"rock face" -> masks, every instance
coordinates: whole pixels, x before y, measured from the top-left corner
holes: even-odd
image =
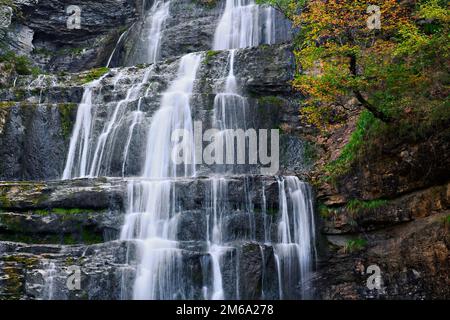
[[[62,300],[66,299],[81,300],[89,299],[106,300],[120,299],[122,293],[121,280],[133,277],[133,270],[129,270],[128,263],[133,261],[133,243],[113,241],[97,245],[85,246],[28,245],[21,243],[1,242],[0,247],[1,256],[0,261],[0,272],[1,278],[0,295],[1,299],[53,299]],[[69,277],[77,272],[81,274],[80,290],[69,290],[70,281]],[[124,293],[132,288],[123,288]]]
[[[449,216],[450,192],[448,164],[448,154],[450,149],[448,144],[449,128],[436,131],[425,138],[414,141],[386,141],[377,149],[355,162],[350,171],[336,178],[334,185],[318,184],[319,201],[323,203],[319,211],[322,218],[321,232],[325,237],[323,244],[329,253],[323,255],[313,282],[320,299],[446,299],[450,298],[449,281]],[[377,269],[380,273],[381,286],[373,288],[374,280],[373,276]]]
[[[105,64],[117,41],[121,29],[125,29],[138,19],[141,8],[141,1],[127,0],[85,1],[78,5],[80,20],[79,28],[74,26],[73,20],[76,16],[77,9],[71,11],[67,9],[75,3],[70,1],[46,0],[28,0],[26,1],[14,1],[20,15],[15,14],[7,32],[7,37],[5,41],[10,49],[21,55],[27,55],[40,66],[44,69],[50,71],[69,71],[74,72],[88,69]]]
[[[384,154],[370,155],[374,157],[364,169],[359,167],[354,171],[349,173],[347,177],[343,177],[339,186],[340,192],[345,194],[349,197],[355,197],[368,200],[375,198],[392,198],[399,194],[409,193],[415,190],[422,189],[447,182],[449,178],[450,156],[450,130],[446,127],[444,130],[434,133],[425,140],[418,143],[410,143],[394,148],[390,146],[386,148]]]
[[[82,179],[39,183],[1,183],[0,188],[0,272],[2,284],[0,291],[0,299],[110,299],[131,298],[138,248],[133,241],[117,241],[124,217],[124,205],[127,187],[122,179]],[[247,240],[253,229],[263,230],[262,219],[253,224],[251,217],[242,206],[250,195],[255,214],[262,215],[260,206],[262,202],[260,190],[264,184],[266,209],[272,213],[271,221],[277,221],[279,209],[279,185],[275,177],[254,176],[250,177],[229,177],[226,202],[222,205],[236,210],[224,213],[224,219],[229,219],[223,230],[224,235],[230,235],[227,242],[234,245],[241,242],[241,246],[225,255],[222,272],[224,286],[227,296],[236,297],[235,284],[239,283],[239,299],[278,298],[278,287],[274,248],[270,245],[260,245],[266,234],[258,232],[252,242]],[[205,242],[204,226],[198,223],[205,220],[210,204],[206,200],[211,187],[209,178],[175,180],[179,206],[185,208],[177,225],[183,259],[190,260],[184,264],[192,278],[191,298],[202,299],[202,286],[210,280],[204,278],[212,266]],[[79,268],[81,275],[81,290],[69,290],[66,283],[74,268]],[[122,287],[123,279],[127,280],[128,286]],[[276,237],[276,226],[274,222],[273,233]]]
[[[368,246],[356,252],[346,253],[341,251],[334,253],[318,272],[314,281],[320,298],[326,299],[441,299],[450,297],[448,272],[449,266],[449,231],[448,216],[450,211],[446,210],[441,213],[392,228],[368,234]],[[379,289],[373,289],[366,285],[375,283],[369,277],[374,274],[374,269],[368,269],[369,266],[376,266],[380,272],[381,285]],[[336,244],[336,238],[332,241]]]
[[[0,141],[2,162],[0,164],[0,178],[4,180],[18,179],[29,180],[39,179],[58,178],[63,167],[65,155],[67,151],[66,145],[69,138],[64,126],[69,126],[76,112],[76,105],[72,104],[54,105],[56,104],[40,105],[30,105],[26,103],[18,103],[8,107],[4,107],[2,111],[4,124],[0,134]]]
[[[126,104],[126,110],[135,110],[138,105],[147,118],[135,128],[137,137],[129,149],[130,164],[123,168],[123,151],[133,119],[129,115],[119,122],[109,165],[102,168],[104,176],[138,176],[142,171],[143,145],[150,120],[161,101],[161,95],[175,78],[181,55],[192,52],[201,52],[202,60],[194,87],[191,104],[193,119],[202,121],[205,127],[211,125],[215,95],[223,88],[228,71],[229,51],[210,51],[216,25],[226,1],[171,0],[170,17],[164,22],[160,59],[156,64],[131,66],[133,52],[143,27],[144,13],[155,1],[113,0],[81,2],[80,29],[68,29],[66,8],[73,3],[63,0],[15,0],[23,17],[14,16],[4,39],[8,49],[30,58],[31,62],[52,75],[14,77],[2,83],[0,92],[0,179],[10,182],[0,182],[0,299],[119,299],[131,297],[140,247],[134,240],[118,241],[127,208],[127,180],[107,178],[58,181],[64,169],[72,130],[86,85],[104,74],[99,87],[94,89],[94,109],[93,138],[97,138],[119,104]],[[419,299],[450,298],[449,267],[449,130],[443,130],[424,141],[386,148],[357,164],[332,187],[318,184],[317,196],[326,206],[320,206],[316,218],[320,226],[315,274],[304,285],[314,289],[312,297],[322,299]],[[234,176],[228,179],[227,209],[223,217],[224,241],[234,248],[223,257],[222,279],[225,296],[242,299],[279,299],[276,246],[264,240],[278,238],[277,225],[269,223],[280,220],[280,183],[274,178],[253,175],[248,177]],[[307,130],[298,118],[299,96],[292,91],[290,82],[295,75],[296,67],[290,43],[291,33],[289,24],[277,16],[276,33],[279,44],[236,50],[235,73],[249,106],[246,126],[256,128],[281,128],[281,172],[308,176],[310,167],[306,162],[305,142],[298,137],[298,132]],[[207,211],[211,209],[211,180],[200,175],[208,173],[210,168],[206,165],[199,168],[198,179],[180,179],[174,183],[180,210],[176,236],[180,244],[180,255],[190,280],[189,298],[203,298],[202,285],[211,285],[212,259],[207,250]],[[148,81],[143,84],[147,93],[146,97],[124,101],[132,88],[144,78],[148,71]],[[367,285],[373,265],[381,271],[381,286],[377,289]],[[81,290],[69,290],[66,281],[78,269],[81,275]],[[94,67],[105,66],[111,56],[111,70],[89,70]]]
[[[0,156],[3,160],[0,164],[0,180],[40,180],[61,178],[67,155],[72,128],[77,114],[78,104],[82,98],[85,84],[92,71],[80,73],[56,76],[52,75],[38,77],[22,76],[16,79],[14,87],[0,88],[0,97],[10,101],[0,104]],[[283,122],[293,128],[297,120],[296,113],[296,106],[290,95],[290,84],[294,71],[294,61],[289,45],[275,45],[239,50],[236,54],[236,74],[243,89],[250,93],[247,126],[254,129],[264,128],[271,129],[280,127]],[[179,64],[179,59],[169,59],[150,66],[111,69],[101,83],[102,89],[97,89],[95,105],[97,120],[94,129],[99,135],[103,125],[111,116],[111,111],[126,98],[128,91],[143,78],[145,72],[150,71],[149,81],[144,85],[147,89],[147,97],[127,102],[127,108],[135,108],[139,101],[143,112],[150,117],[159,107],[162,93],[173,79]],[[229,57],[228,52],[204,53],[202,63],[198,73],[192,101],[193,121],[202,121],[204,129],[210,127],[213,114],[214,97],[223,83],[226,72],[223,68],[227,63]],[[123,149],[127,143],[127,136],[133,117],[126,117],[119,125],[110,167],[103,175],[122,176]],[[145,138],[149,121],[145,121],[134,128],[142,138],[133,140],[129,154],[130,164],[127,168],[126,175],[140,175],[142,168],[135,165],[143,162]],[[286,169],[296,164],[301,166],[303,155],[302,143],[296,136],[286,137],[282,135],[281,143],[284,149],[292,150],[289,146],[296,145],[297,152],[292,152],[290,157],[282,157],[282,167]]]
[[[170,15],[165,20],[162,31],[163,35],[161,39],[160,59],[165,59],[179,56],[193,52],[207,51],[211,49],[214,37],[215,30],[225,6],[225,0],[218,0],[206,2],[199,0],[171,0],[169,8]],[[115,54],[112,60],[112,66],[135,65],[143,62],[133,57],[133,51],[141,40],[143,24],[141,20],[130,28]],[[292,38],[292,29],[290,24],[279,12],[275,12],[275,29],[274,31],[277,43],[289,42]],[[153,1],[146,1],[147,10],[155,2]]]
[[[67,0],[27,0],[25,1],[13,1],[19,13],[13,14],[12,23],[8,28],[3,42],[7,48],[19,55],[24,55],[44,70],[52,72],[76,72],[102,66],[106,66],[110,58],[113,67],[143,63],[129,58],[136,42],[140,41],[145,13],[154,4],[154,0],[139,1],[135,0],[127,0],[85,1],[81,4],[75,4]],[[197,0],[171,0],[170,5],[170,16],[165,23],[163,30],[164,35],[161,45],[161,59],[171,58],[191,52],[208,51],[211,47],[215,29],[225,4],[223,0],[205,3]],[[275,34],[279,42],[289,41],[293,36],[290,25],[280,13],[276,13],[277,19]],[[126,33],[117,47],[116,46],[120,36]]]

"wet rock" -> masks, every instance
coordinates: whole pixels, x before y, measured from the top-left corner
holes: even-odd
[[[63,173],[73,126],[76,118],[77,105],[81,100],[84,90],[83,86],[90,73],[84,73],[56,76],[18,77],[15,87],[0,90],[0,96],[11,101],[1,107],[0,119],[3,124],[0,133],[0,157],[5,160],[0,164],[0,180],[39,180],[60,178]],[[173,79],[179,65],[179,60],[173,59],[161,62],[153,66],[134,67],[110,70],[99,86],[93,90],[93,112],[96,116],[93,125],[93,138],[98,136],[120,102],[120,121],[115,131],[110,158],[107,165],[101,168],[100,176],[137,176],[141,174],[148,128],[151,117],[159,107],[162,93]],[[276,86],[276,91],[286,91],[290,86],[289,81],[292,77],[291,55],[289,46],[284,45],[264,47],[239,50],[236,54],[236,64],[243,66],[237,70],[243,86],[257,77],[259,92],[264,92],[269,98],[250,98],[248,114],[253,116],[248,118],[246,126],[250,128],[277,128],[285,115],[295,113],[296,106],[291,100],[272,96]],[[215,94],[220,90],[228,71],[223,68],[229,58],[229,53],[224,51],[216,54],[203,53],[203,63],[198,73],[192,101],[193,120],[202,121],[204,130],[211,128]],[[124,103],[128,90],[143,79],[145,72],[150,72],[149,81],[142,86],[148,96]],[[126,162],[124,166],[124,152],[134,115],[132,111],[137,109],[138,103],[146,118],[134,127],[134,136],[129,147]],[[291,146],[299,139],[292,136],[286,144],[282,138],[282,145],[286,145],[285,149],[295,151]],[[271,60],[270,67],[272,71],[260,70],[261,61]],[[278,114],[271,122],[266,119],[271,110],[278,110]],[[301,153],[297,153],[297,159],[290,162],[300,162]],[[210,171],[209,166],[201,166],[200,170]],[[259,168],[254,166],[255,174]]]
[[[22,105],[10,106],[4,115],[5,123],[0,134],[0,156],[2,160],[0,163],[0,180],[9,180],[22,179],[29,180],[58,178],[63,167],[67,150],[68,133],[72,125],[72,118],[76,111],[73,105]]]
[[[121,285],[123,277],[133,277],[134,270],[128,266],[127,261],[132,264],[135,258],[134,244],[130,242],[120,242],[116,241],[87,247],[77,246],[63,246],[43,247],[38,251],[34,250],[32,245],[19,244],[15,251],[5,251],[0,253],[0,276],[2,283],[0,291],[0,297],[4,299],[77,299],[94,299],[99,300],[120,299],[122,291]],[[68,285],[70,281],[69,276],[74,274],[74,270],[80,270],[81,280],[80,289],[71,290]],[[59,248],[59,252],[54,252],[50,248]],[[125,292],[131,289],[124,287]],[[24,253],[26,251],[35,253]]]
[[[92,180],[94,179],[81,179],[79,180],[71,180],[36,183],[30,182],[4,182],[0,184],[0,207],[4,210],[16,210],[20,211],[42,209],[62,208],[69,209],[112,209],[123,208],[124,186],[120,181],[108,181],[105,179]]]
[[[123,214],[108,211],[104,212],[98,212],[79,209],[75,210],[61,209],[55,209],[56,214],[51,211],[39,210],[35,213],[31,212],[23,213],[12,213],[8,212],[0,213],[0,239],[5,240],[13,240],[30,243],[48,243],[63,244],[84,243],[89,244],[102,242],[113,239],[117,239],[123,222]]]
[[[450,177],[448,168],[450,167],[450,129],[444,129],[432,135],[425,140],[414,143],[407,143],[403,148],[408,148],[408,154],[407,159],[404,158],[405,154],[398,150],[398,146],[387,146],[382,154],[371,155],[370,161],[364,166],[357,166],[350,172],[340,179],[338,186],[339,194],[345,194],[347,198],[357,198],[368,200],[379,198],[393,198],[400,194],[405,194],[418,190],[445,183]]]
[[[276,299],[278,294],[277,288],[274,284],[279,280],[274,277],[276,273],[276,267],[272,247],[267,246],[254,243],[245,243],[241,248],[241,252],[239,258],[240,298],[245,300]]]
[[[365,207],[363,202],[354,208],[345,207],[329,207],[325,209],[327,212],[323,219],[324,223],[323,232],[327,234],[341,234],[375,230],[382,229],[391,226],[412,221],[416,219],[432,215],[434,212],[438,212],[449,208],[450,202],[450,184],[445,184],[420,191],[414,192],[392,200],[381,200],[377,206],[373,205],[373,208]]]
[[[116,1],[108,0],[100,2],[92,1],[85,1],[81,4],[77,4],[80,9],[81,24],[79,28],[68,28],[67,21],[73,13],[66,13],[66,8],[74,3],[66,1],[45,0],[41,1],[14,1],[19,9],[22,19],[15,15],[9,28],[5,42],[9,48],[19,54],[28,56],[45,70],[58,71],[80,71],[104,64],[112,51],[120,34],[117,29],[129,27],[138,18],[141,8],[141,2],[132,0],[122,0]]]
[[[161,60],[176,57],[190,53],[210,50],[213,44],[215,30],[225,6],[225,1],[221,0],[211,2],[206,4],[196,0],[172,0],[170,6],[170,15],[165,22],[162,29],[161,48],[160,50]],[[113,66],[119,66],[137,64],[147,62],[139,60],[139,56],[135,56],[135,51],[139,49],[140,37],[144,25],[141,20],[134,24],[126,38],[113,59]],[[281,13],[275,11],[275,39],[276,43],[282,43],[292,40],[292,29],[290,24]],[[260,19],[264,19],[261,15]]]
[[[317,272],[314,280],[318,298],[325,299],[444,299],[450,295],[448,283],[449,255],[449,240],[448,226],[445,222],[445,217],[449,214],[448,210],[444,212],[396,227],[370,234],[368,246],[361,251],[348,254],[334,254]],[[374,272],[367,273],[367,268],[372,265],[378,266],[381,272],[381,289],[372,289],[367,286],[367,280]]]

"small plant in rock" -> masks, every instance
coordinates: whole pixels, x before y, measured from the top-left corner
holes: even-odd
[[[346,207],[349,211],[354,212],[359,212],[363,210],[373,210],[382,207],[384,207],[388,202],[387,200],[379,199],[367,201],[364,201],[356,199],[353,199],[348,202]]]
[[[105,67],[99,67],[101,68],[96,68],[92,69],[87,73],[82,76],[81,76],[80,80],[82,84],[85,84],[93,81],[98,79],[104,75],[108,72],[109,72],[109,68]]]
[[[363,250],[367,245],[367,240],[361,238],[358,238],[354,239],[348,240],[344,247],[344,252],[347,253],[352,253]]]
[[[41,70],[37,67],[33,66],[30,60],[25,56],[19,56],[15,54],[15,53],[11,51],[7,51],[7,52],[0,56],[0,63],[4,64],[10,72],[15,72],[19,75],[33,75],[35,76],[41,73]]]

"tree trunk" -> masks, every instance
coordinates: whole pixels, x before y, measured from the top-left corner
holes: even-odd
[[[393,119],[381,111],[379,110],[365,99],[360,91],[355,89],[353,92],[358,101],[362,104],[362,106],[372,113],[375,117],[383,122],[388,123],[392,122],[394,120]],[[353,76],[357,76],[357,68],[356,59],[355,55],[351,54],[353,55],[349,55],[350,61],[350,69],[351,73]]]

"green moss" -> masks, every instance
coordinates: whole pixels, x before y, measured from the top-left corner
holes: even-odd
[[[443,217],[443,221],[442,219],[443,222],[446,226],[450,226],[450,214],[446,215],[448,216]]]
[[[16,204],[14,199],[11,201],[8,195],[12,188],[17,189],[17,192],[22,193],[28,193],[27,200],[32,202],[34,206],[39,206],[43,202],[48,200],[49,195],[44,192],[45,185],[41,183],[32,183],[21,181],[15,182],[3,182],[0,188],[0,207],[7,208],[11,208]]]
[[[23,89],[18,89],[14,90],[14,96],[16,101],[19,101],[24,100],[24,99],[26,95],[26,91]]]
[[[0,207],[10,207],[11,203],[9,199],[6,194],[0,194]]]
[[[217,2],[217,0],[194,0],[195,3],[199,5],[205,6],[211,9],[212,8],[216,6]]]
[[[8,51],[1,55],[0,56],[0,63],[3,63],[9,66],[10,69],[14,70],[17,74],[22,75],[37,75],[41,73],[41,70],[37,67],[33,66],[31,62],[28,57],[24,56],[20,56],[16,55],[13,51]]]
[[[7,256],[3,258],[3,261],[19,263],[22,264],[28,268],[37,266],[39,261],[38,258],[34,257],[35,256],[21,255],[10,255],[12,256]]]
[[[356,159],[360,152],[363,146],[366,142],[365,138],[368,131],[371,127],[377,125],[378,121],[370,112],[365,110],[361,114],[356,125],[356,129],[351,135],[348,143],[344,147],[341,152],[340,156],[334,161],[328,164],[325,168],[332,178],[338,177],[348,172],[352,164]]]
[[[344,251],[347,253],[351,253],[363,250],[367,245],[367,240],[361,238],[358,238],[354,239],[348,240],[346,244],[345,243]]]
[[[305,165],[312,165],[318,158],[317,146],[312,142],[308,141],[305,141],[303,145],[303,160]]]
[[[29,244],[52,244],[69,245],[73,245],[82,243],[87,244],[92,244],[103,243],[103,236],[87,229],[82,229],[80,233],[49,234],[23,233],[22,230],[19,230],[11,232],[0,232],[0,241],[8,241],[24,243]]]
[[[73,208],[53,208],[51,209],[41,209],[33,211],[35,213],[41,215],[57,214],[60,215],[70,215],[83,214],[95,212],[95,211],[91,209]]]
[[[144,63],[143,64],[139,64],[135,66],[136,68],[140,69],[144,69],[148,67],[149,65]]]
[[[79,81],[83,84],[85,84],[93,81],[100,78],[108,72],[109,72],[109,68],[105,67],[99,67],[101,68],[96,68],[91,70],[85,74],[81,75],[80,76]]]
[[[327,206],[322,203],[320,203],[318,207],[318,211],[320,215],[323,219],[327,219],[331,216],[332,212],[331,211]]]
[[[219,54],[221,51],[214,50],[210,50],[208,51],[207,51],[205,56],[204,61],[205,64],[209,64],[211,62],[212,58]]]
[[[0,101],[0,108],[9,108],[15,105],[18,102],[12,101]]]
[[[58,208],[54,208],[52,211],[53,213],[58,214],[76,214],[89,213],[94,211],[90,209],[70,208],[72,209]]]
[[[346,208],[350,211],[353,212],[358,212],[364,210],[373,210],[382,207],[386,206],[389,202],[386,200],[381,199],[366,201],[362,201],[357,199],[353,199],[347,202]]]
[[[48,215],[51,213],[47,210],[43,209],[37,209],[39,210],[35,210],[34,213],[40,215]]]
[[[65,234],[63,238],[63,244],[68,245],[73,245],[77,244],[77,240],[75,238],[72,234]]]
[[[41,55],[50,56],[54,53],[53,52],[45,48],[36,48],[33,50],[33,54]]]
[[[279,108],[283,106],[284,105],[284,101],[282,98],[275,96],[263,96],[258,99],[258,104],[261,105],[265,105],[277,107]]]
[[[62,133],[65,138],[70,138],[70,137],[72,130],[73,124],[72,117],[73,111],[77,106],[77,104],[73,103],[67,103],[65,104],[61,104],[58,106],[60,115],[61,123],[61,127]]]
[[[267,208],[266,210],[266,214],[268,215],[275,216],[279,213],[278,209],[272,208]]]
[[[7,264],[3,267],[3,271],[6,276],[4,280],[4,291],[7,295],[7,299],[15,300],[20,299],[21,294],[23,287],[23,276],[20,272],[19,269],[13,266],[9,266]]]
[[[101,243],[103,242],[103,238],[100,234],[90,231],[86,229],[83,229],[81,234],[83,243],[88,244],[94,244]]]
[[[4,214],[0,215],[0,221],[2,225],[6,226],[6,229],[10,232],[16,232],[20,233],[24,230],[23,229],[21,222],[20,217],[13,215]]]

